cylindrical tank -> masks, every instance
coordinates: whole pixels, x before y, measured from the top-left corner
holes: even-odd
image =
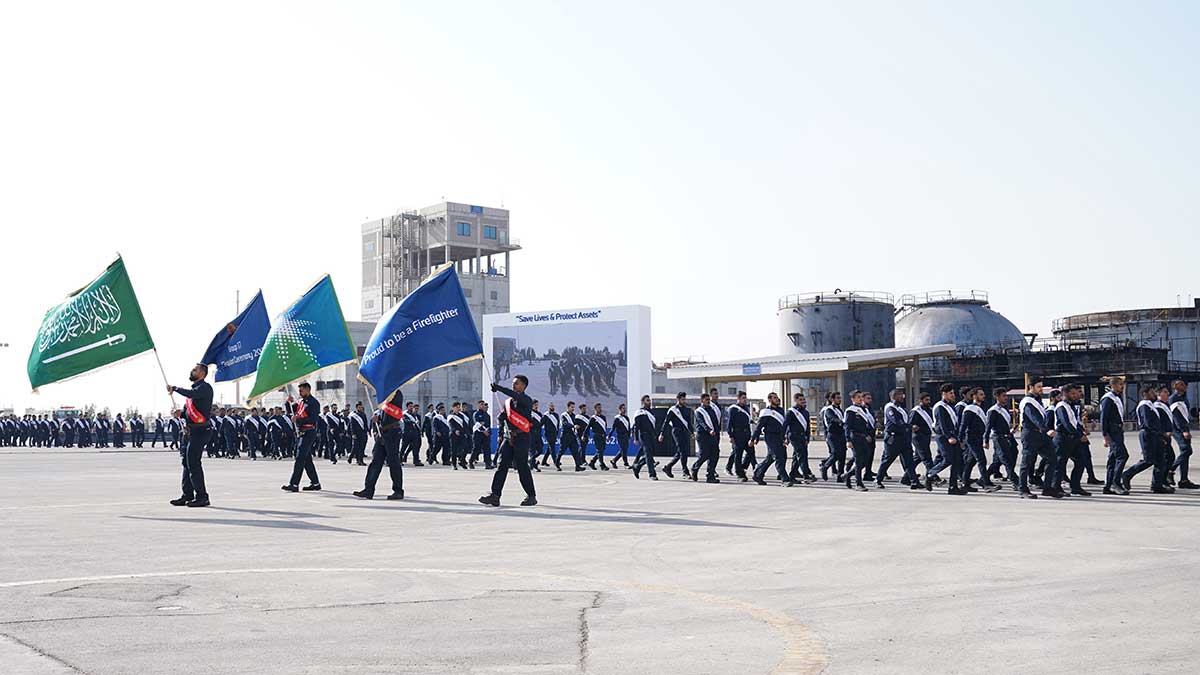
[[[866,291],[836,291],[789,295],[779,299],[777,311],[780,353],[820,353],[895,347],[894,297],[889,293]],[[855,389],[871,392],[875,399],[875,406],[878,410],[886,402],[888,392],[895,387],[895,371],[890,368],[846,374],[844,395]],[[823,392],[833,388],[833,383],[809,380],[798,380],[792,385],[801,387],[812,399],[815,392]],[[810,409],[818,409],[824,404],[822,400],[809,400]]]
[[[1069,316],[1053,321],[1053,332],[1065,345],[1075,341],[1103,344],[1119,344],[1168,350],[1169,367],[1174,371],[1195,371],[1200,359],[1200,299],[1195,306],[1122,310]],[[1189,387],[1189,405],[1195,407],[1200,399],[1200,383],[1191,383]]]

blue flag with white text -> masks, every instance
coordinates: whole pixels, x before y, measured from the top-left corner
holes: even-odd
[[[217,369],[214,381],[221,382],[233,381],[247,376],[256,372],[258,359],[270,329],[270,321],[261,290],[259,290],[247,306],[230,322],[215,335],[200,361],[205,364],[215,364]]]
[[[483,357],[482,341],[471,314],[458,277],[452,265],[432,276],[380,319],[367,345],[359,367],[359,378],[374,389],[377,403],[381,405],[398,389],[433,369]]]

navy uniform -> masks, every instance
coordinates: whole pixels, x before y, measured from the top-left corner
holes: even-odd
[[[1175,454],[1171,444],[1173,427],[1172,414],[1168,405],[1160,399],[1153,403],[1160,420],[1159,427],[1163,434],[1162,452],[1159,459],[1162,464],[1162,472],[1164,476],[1164,481],[1167,486],[1172,486],[1174,481],[1170,472],[1175,460]]]
[[[562,449],[560,455],[565,453],[570,452],[575,464],[575,471],[585,471],[585,469],[580,461],[578,450],[579,440],[576,429],[577,421],[575,414],[569,410],[561,415],[560,419],[561,437],[561,445]]]
[[[590,417],[588,421],[588,426],[595,452],[588,465],[594,470],[596,467],[596,462],[598,461],[601,469],[605,471],[609,470],[605,458],[607,445],[606,441],[608,433],[607,419],[604,415],[597,413]]]
[[[277,459],[281,456],[282,447],[281,441],[282,423],[278,414],[271,414],[266,423],[266,430],[265,435],[267,440],[264,454],[264,458],[268,453]]]
[[[436,443],[437,437],[433,425],[433,420],[435,412],[432,406],[429,406],[422,418],[422,424],[421,429],[428,446],[426,453],[426,463],[433,464],[436,460]]]
[[[449,417],[445,412],[445,405],[440,403],[431,419],[434,443],[432,464],[440,461],[443,465],[449,465],[452,451],[451,442],[451,430]]]
[[[992,464],[988,468],[988,475],[998,477],[1001,464],[1005,469],[1014,491],[1019,491],[1018,472],[1016,468],[1018,451],[1016,441],[1012,429],[1012,420],[1011,411],[997,403],[987,410],[987,421],[984,432],[985,442],[990,439],[995,446]]]
[[[186,398],[184,413],[187,420],[190,442],[186,451],[181,452],[182,458],[181,498],[170,502],[175,505],[207,506],[209,502],[201,461],[203,451],[211,431],[210,421],[213,393],[211,386],[204,379],[197,379],[191,388],[171,387],[172,391]]]
[[[988,474],[988,462],[983,445],[985,441],[987,430],[987,415],[979,405],[972,402],[962,408],[960,423],[959,439],[965,449],[963,475],[965,484],[969,486],[972,482],[971,473],[973,468],[977,466],[980,474],[979,484],[989,491],[994,491],[999,488],[992,482]]]
[[[868,409],[860,405],[852,405],[845,410],[845,424],[847,440],[854,452],[853,463],[854,471],[846,470],[844,478],[845,487],[866,491],[867,489],[863,483],[864,473],[869,472],[873,460],[875,425],[875,420]]]
[[[155,419],[152,425],[153,434],[151,448],[155,447],[156,443],[163,442],[165,447],[167,443],[165,435],[166,429],[166,424],[159,414]]]
[[[577,449],[578,460],[581,466],[586,469],[586,450],[588,443],[588,436],[591,425],[589,416],[585,406],[580,406],[579,410],[579,414],[575,416],[574,428],[573,430],[578,440]]]
[[[174,416],[168,421],[168,432],[170,440],[170,449],[179,449],[181,437],[184,427],[184,422],[182,417]]]
[[[327,417],[328,409],[317,416],[314,428],[317,435],[314,451],[315,455],[321,457],[332,460],[336,464],[336,458],[329,452],[329,429]],[[301,434],[301,440],[303,440],[303,434]]]
[[[321,488],[313,459],[315,447],[319,439],[318,426],[321,419],[321,408],[319,402],[310,393],[296,402],[294,421],[299,439],[294,461],[293,470],[288,484],[281,488],[286,491],[295,492],[300,491],[299,484],[302,472],[308,476],[310,484],[302,490],[320,490]]]
[[[452,410],[446,417],[448,425],[450,430],[448,440],[450,447],[450,465],[457,471],[461,463],[462,468],[467,468],[466,459],[461,453],[467,430],[461,415]]]
[[[692,411],[686,405],[678,403],[668,410],[659,440],[664,440],[666,435],[670,434],[675,447],[675,452],[671,460],[664,466],[663,471],[668,477],[672,477],[671,468],[677,463],[681,463],[682,469],[686,476],[689,472],[687,460],[694,437],[694,425]]]
[[[557,447],[559,435],[560,418],[555,411],[550,410],[543,417],[542,423],[546,449],[541,462],[542,466],[546,466],[548,458],[552,459],[557,470],[561,472],[561,454]]]
[[[1190,435],[1190,413],[1186,396],[1186,392],[1176,392],[1171,395],[1168,401],[1168,406],[1171,412],[1173,436],[1180,451],[1169,469],[1173,472],[1178,470],[1179,476],[1178,487],[1186,489],[1195,489],[1199,486],[1189,480],[1189,468],[1190,458],[1193,454]]]
[[[732,469],[743,483],[748,479],[746,472],[753,454],[750,444],[752,433],[752,414],[748,405],[744,406],[735,403],[728,408],[728,432],[731,444],[731,452],[725,469],[728,474]]]
[[[349,416],[349,428],[352,445],[351,458],[355,460],[358,465],[363,465],[369,429],[369,421],[365,412],[356,408]],[[395,419],[389,412],[386,422],[395,427],[396,441],[396,452],[399,453],[400,441],[402,434],[404,409],[401,405],[396,411],[400,417]],[[397,394],[401,404],[403,400],[402,395]],[[374,463],[374,452],[372,461]]]
[[[963,454],[959,448],[960,440],[958,435],[959,417],[954,407],[941,400],[933,406],[934,431],[939,452],[939,459],[926,475],[925,488],[930,491],[938,474],[948,466],[950,470],[948,494],[965,494],[966,487],[962,480]]]
[[[643,466],[647,469],[650,479],[656,481],[657,477],[655,472],[656,464],[654,457],[658,432],[655,418],[651,410],[647,407],[643,407],[636,412],[632,422],[639,448],[632,468],[635,478],[639,478],[639,472]]]
[[[537,401],[535,401],[530,418],[531,425],[530,438],[530,455],[529,459],[531,468],[536,472],[541,472],[538,461],[543,451],[544,446],[543,435],[543,414],[537,409]]]
[[[829,453],[827,457],[820,465],[821,479],[827,479],[828,472],[832,469],[834,474],[840,478],[845,470],[846,452],[845,419],[844,412],[837,406],[831,403],[822,408],[820,415],[820,419]]]
[[[403,405],[403,396],[398,389],[380,408],[376,425],[378,437],[372,453],[372,459],[366,471],[363,490],[352,493],[357,497],[367,499],[373,498],[378,480],[382,472],[383,464],[387,464],[392,484],[392,491],[387,500],[400,500],[404,499],[402,462],[400,460],[400,448],[402,432],[405,422],[405,411]],[[355,411],[351,416],[351,423],[355,424],[356,419],[365,418],[365,414]],[[358,452],[358,429],[353,427],[355,447],[354,453]],[[364,421],[362,443],[365,448],[367,423]]]
[[[261,447],[261,440],[264,434],[264,429],[259,425],[260,419],[256,408],[252,413],[250,417],[244,420],[243,430],[244,434],[246,451],[249,456],[252,460],[256,460]]]
[[[458,414],[462,427],[462,432],[458,439],[459,446],[457,452],[460,467],[466,469],[470,467],[469,463],[472,446],[472,415],[464,406]]]
[[[1127,494],[1121,477],[1124,472],[1129,456],[1124,437],[1124,415],[1125,407],[1124,396],[1109,390],[1100,400],[1100,419],[1101,433],[1109,449],[1106,465],[1106,478],[1103,490],[1105,494]]]
[[[401,462],[406,461],[408,456],[411,455],[414,466],[423,466],[420,457],[423,436],[421,419],[418,415],[416,407],[405,412],[402,436],[402,443]]]
[[[1139,437],[1142,450],[1142,459],[1126,470],[1122,476],[1123,487],[1126,491],[1130,490],[1130,482],[1133,477],[1148,468],[1152,470],[1151,488],[1154,493],[1167,493],[1171,491],[1165,484],[1165,472],[1161,471],[1163,464],[1160,458],[1162,450],[1164,431],[1153,402],[1146,400],[1141,400],[1136,409],[1136,417],[1139,427]]]
[[[1023,397],[1019,405],[1021,420],[1021,440],[1022,450],[1019,477],[1019,491],[1023,497],[1033,497],[1030,484],[1033,477],[1035,464],[1040,456],[1044,460],[1052,456],[1052,446],[1047,432],[1049,431],[1044,407],[1039,397],[1031,393]],[[1049,496],[1060,496],[1056,476],[1046,476],[1052,480],[1043,481],[1043,494]]]
[[[808,446],[810,441],[811,417],[806,407],[794,404],[787,412],[785,417],[787,438],[792,450],[792,460],[789,475],[793,480],[816,480],[809,466]]]
[[[698,455],[691,469],[691,477],[693,481],[697,481],[702,465],[707,464],[706,473],[706,483],[719,483],[717,476],[716,469],[719,458],[719,443],[721,430],[720,423],[720,412],[711,402],[703,403],[694,410]]]
[[[527,460],[529,455],[529,435],[532,427],[528,417],[532,414],[532,398],[523,392],[519,392],[493,383],[491,387],[493,392],[500,392],[509,397],[505,402],[503,408],[504,423],[501,429],[503,437],[498,446],[494,474],[490,493],[478,500],[485,505],[499,506],[502,492],[510,467],[515,466],[518,472],[520,482],[526,494],[526,498],[521,504],[525,506],[537,505],[535,489],[531,469]]]
[[[910,412],[894,401],[889,401],[883,408],[884,424],[884,452],[877,471],[877,485],[882,486],[882,480],[893,462],[898,458],[905,473],[900,483],[909,485],[911,490],[921,487],[916,474],[912,448],[913,444],[913,417],[915,413]]]
[[[485,462],[485,467],[489,469],[493,468],[490,437],[491,423],[491,414],[483,410],[476,409],[473,414],[472,427],[472,450],[469,465],[473,469],[481,452]]]
[[[628,452],[631,435],[631,424],[629,419],[624,413],[618,413],[613,422],[609,436],[609,440],[615,440],[619,449],[612,461],[612,465],[616,467],[619,459],[627,469],[629,467]]]
[[[773,465],[776,470],[778,478],[784,486],[791,486],[795,484],[788,475],[786,463],[787,459],[786,450],[784,442],[785,428],[785,412],[779,405],[769,405],[760,411],[757,425],[750,441],[755,444],[761,439],[765,440],[768,449],[766,458],[756,467],[752,478],[758,485],[765,485],[765,475],[769,467]]]
[[[1077,417],[1074,406],[1065,399],[1055,405],[1054,414],[1056,418],[1054,444],[1056,450],[1059,476],[1064,474],[1067,460],[1073,461],[1073,468],[1069,476],[1071,494],[1086,496],[1090,494],[1082,488],[1080,481],[1085,471],[1084,466],[1085,459],[1081,447],[1085,442],[1086,433],[1083,428],[1081,420]]]
[[[112,439],[112,447],[121,448],[125,447],[126,423],[121,414],[119,412],[111,425]]]
[[[221,431],[225,444],[227,457],[235,458],[241,456],[238,450],[239,444],[237,423],[234,416],[232,414],[224,416]]]

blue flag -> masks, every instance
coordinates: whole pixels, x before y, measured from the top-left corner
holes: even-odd
[[[256,380],[248,399],[256,399],[267,393],[298,381],[319,370],[355,360],[356,352],[330,276],[326,275],[306,293],[275,319],[258,360]]]
[[[381,405],[398,389],[433,369],[483,357],[482,341],[474,322],[454,267],[450,266],[434,274],[380,319],[368,343],[359,368],[359,379],[374,389],[376,400]]]
[[[212,340],[200,362],[206,364],[216,364],[217,369],[215,381],[224,382],[236,380],[254,373],[257,367],[257,361],[267,337],[270,327],[269,317],[262,294],[261,289],[240,314],[218,332]]]

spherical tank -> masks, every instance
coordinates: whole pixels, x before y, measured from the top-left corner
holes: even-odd
[[[834,291],[785,296],[779,300],[777,311],[780,353],[819,353],[895,347],[894,297],[890,294],[866,291],[843,291],[839,289]],[[887,399],[887,394],[895,385],[895,372],[892,368],[848,374],[845,379],[845,389],[871,391],[875,398],[875,407],[880,408]],[[809,389],[822,386],[816,382],[800,381],[800,386]],[[820,401],[809,401],[814,410],[824,404]]]
[[[976,354],[991,350],[1028,350],[1028,341],[1019,329],[1003,315],[991,309],[985,293],[975,291],[969,296],[955,296],[951,294],[926,294],[919,296],[902,296],[901,305],[905,312],[895,322],[895,346],[902,348],[947,344],[958,345],[960,354]]]

